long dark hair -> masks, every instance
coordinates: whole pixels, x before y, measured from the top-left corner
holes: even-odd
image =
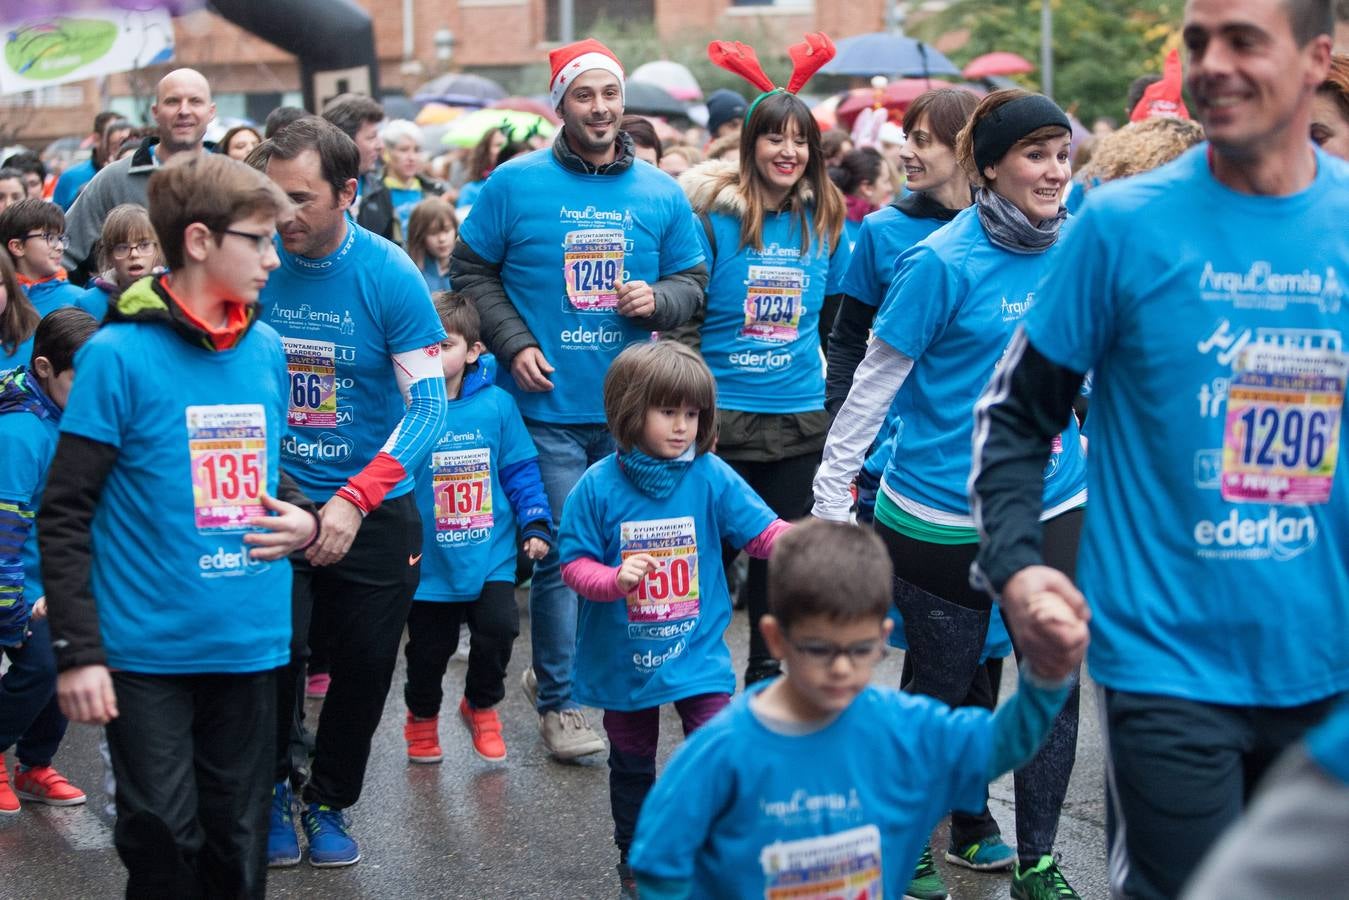
[[[6,294],[5,310],[0,314],[0,344],[8,356],[14,354],[20,345],[34,334],[41,317],[20,285],[12,261],[7,253],[0,253],[0,279]],[[28,360],[17,360],[18,364],[27,364]]]
[[[792,93],[769,94],[758,103],[741,133],[739,166],[740,176],[740,192],[746,208],[741,221],[741,245],[762,249],[762,226],[767,205],[764,199],[764,186],[755,162],[755,146],[759,137],[765,134],[783,133],[788,120],[795,124],[798,133],[806,137],[809,153],[801,181],[813,192],[814,216],[814,239],[818,251],[836,246],[842,231],[846,211],[842,195],[828,177],[819,127],[806,104]],[[796,204],[804,254],[810,247],[809,210],[802,204]]]

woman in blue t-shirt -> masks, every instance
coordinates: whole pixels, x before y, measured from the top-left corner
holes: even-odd
[[[985,672],[979,663],[990,616],[990,595],[969,586],[969,571],[980,541],[966,494],[974,436],[972,410],[991,378],[996,391],[1000,359],[1016,357],[1025,343],[1017,326],[1034,302],[1034,292],[1052,256],[1066,215],[1060,202],[1069,178],[1069,123],[1063,112],[1045,96],[1007,89],[984,97],[957,141],[957,158],[978,188],[975,205],[902,255],[875,325],[875,336],[831,431],[815,486],[815,515],[828,519],[846,519],[850,503],[848,486],[893,402],[905,431],[886,467],[876,505],[876,526],[894,561],[896,602],[903,618],[915,674],[909,688],[958,706]],[[1058,718],[1042,751],[1016,775],[1017,857],[1013,878],[1013,895],[1075,897],[1052,857],[1053,841],[1075,754],[1078,700],[1076,689]],[[1085,501],[1085,463],[1076,422],[1072,420],[1055,441],[1044,475],[1044,554],[1047,563],[1073,576]],[[985,844],[1001,840],[990,834],[955,834],[946,858],[979,857]]]
[[[0,372],[22,365],[28,365],[32,349],[33,337],[41,316],[28,298],[18,280],[14,267],[7,254],[0,254]]]
[[[768,93],[752,109],[741,136],[739,164],[711,161],[686,172],[680,181],[704,227],[700,229],[709,270],[705,312],[674,335],[699,350],[716,378],[720,427],[717,451],[780,517],[791,520],[807,513],[811,481],[828,428],[821,349],[850,254],[843,237],[844,199],[827,176],[819,129],[805,103],[789,92]],[[750,648],[746,685],[780,672],[757,629],[766,608],[766,561],[751,559],[743,595],[750,614]]]

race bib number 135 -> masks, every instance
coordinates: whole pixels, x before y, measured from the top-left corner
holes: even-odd
[[[260,404],[191,406],[186,409],[188,448],[191,466],[195,525],[199,532],[226,532],[248,530],[247,519],[267,515],[260,498],[266,486],[267,471],[265,411]]]

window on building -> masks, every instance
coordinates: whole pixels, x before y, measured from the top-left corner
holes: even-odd
[[[655,0],[572,0],[573,14],[573,40],[580,39],[593,32],[598,23],[603,22],[618,26],[649,23],[655,20]],[[545,41],[552,43],[561,42],[561,12],[562,0],[545,0],[546,19],[545,24]]]

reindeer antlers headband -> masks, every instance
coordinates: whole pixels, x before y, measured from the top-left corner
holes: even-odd
[[[779,87],[765,74],[753,48],[740,42],[714,41],[708,45],[708,56],[715,65],[739,75],[763,92],[748,106],[745,116],[746,124],[760,102],[771,94],[780,93],[796,94],[822,66],[834,58],[837,49],[829,37],[820,31],[806,35],[804,41],[790,47],[787,52],[793,63],[793,72],[786,88]]]

